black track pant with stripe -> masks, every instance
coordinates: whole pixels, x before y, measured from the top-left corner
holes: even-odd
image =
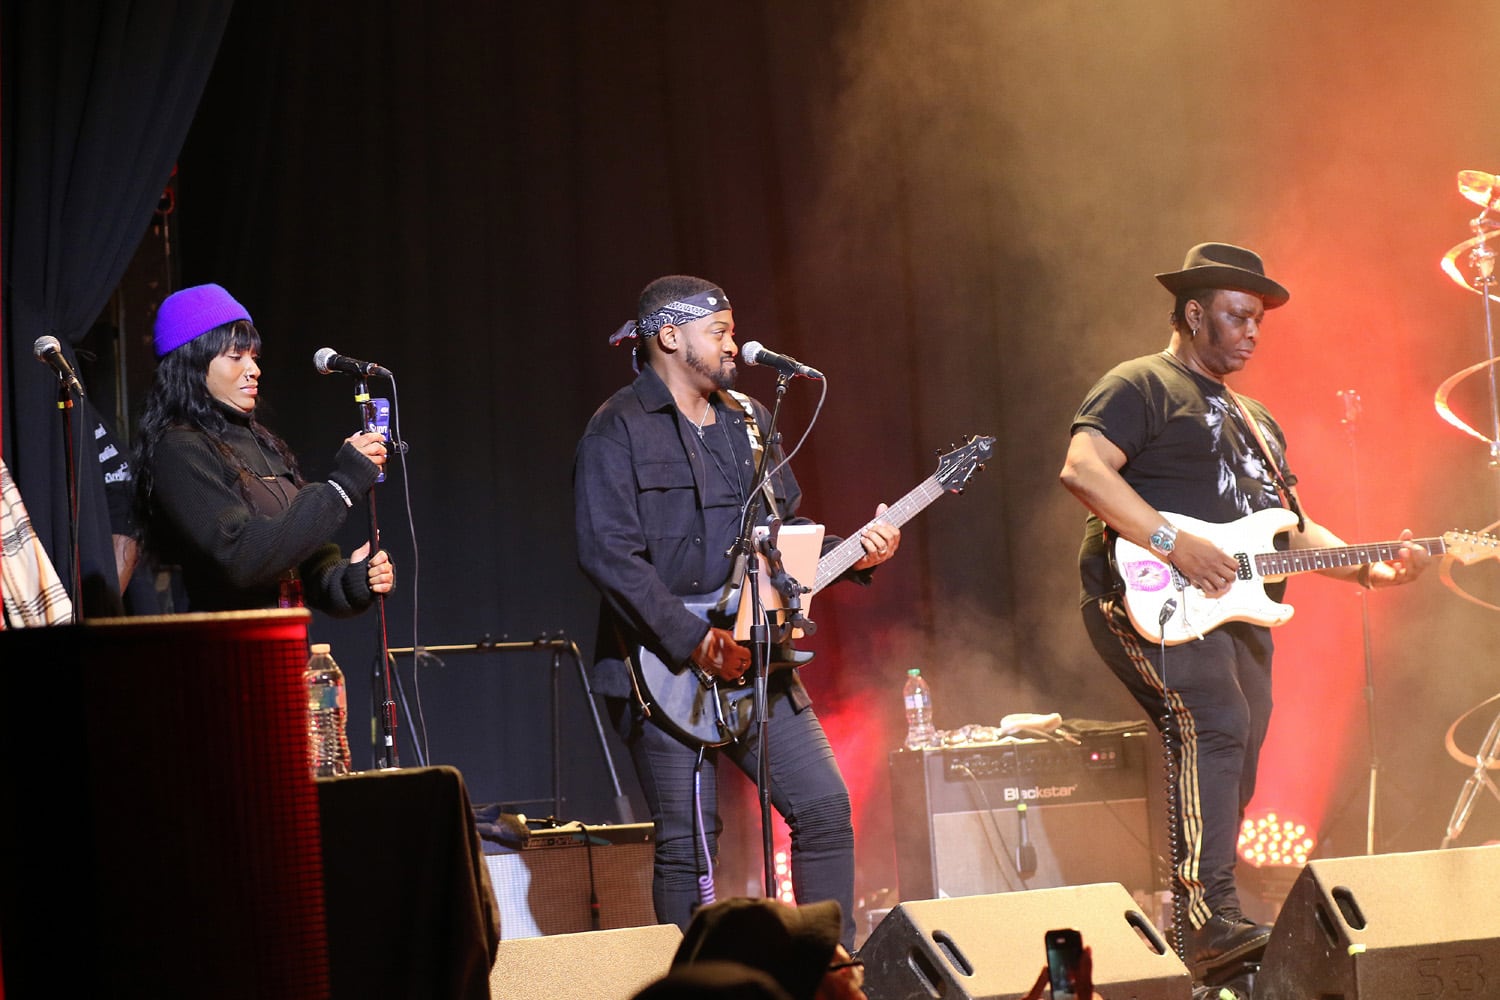
[[[1192,927],[1200,927],[1213,914],[1240,915],[1234,873],[1240,824],[1255,787],[1258,760],[1272,711],[1271,671],[1273,644],[1268,628],[1236,622],[1222,625],[1201,639],[1163,648],[1139,636],[1115,598],[1107,596],[1083,605],[1084,622],[1095,649],[1161,731],[1170,709],[1170,743],[1178,757],[1177,805],[1179,814],[1176,878],[1187,899],[1187,914]]]

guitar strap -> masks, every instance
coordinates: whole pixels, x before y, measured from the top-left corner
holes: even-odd
[[[754,415],[754,409],[749,395],[733,390],[724,390],[722,394],[727,407],[737,411],[742,415],[747,437],[751,450],[753,468],[760,469],[766,449],[764,439]],[[735,598],[745,575],[744,553],[739,553],[717,601],[718,611],[724,612]],[[779,509],[769,477],[760,484],[769,517],[780,518]]]
[[[626,664],[634,698],[644,717],[650,718],[652,711],[652,706],[642,690],[639,679],[640,669],[638,648],[627,642],[621,630],[619,621],[610,616],[612,629],[617,645]]]
[[[745,394],[732,389],[725,391],[726,400],[732,408],[736,409],[742,413],[746,432],[752,452],[753,466],[757,469],[761,468],[762,454],[765,450],[764,440],[754,415],[754,410],[750,398]],[[773,517],[781,516],[768,478],[761,485],[768,512]]]
[[[1249,428],[1262,454],[1269,466],[1275,487],[1282,501],[1282,505],[1297,514],[1299,532],[1305,531],[1305,518],[1292,487],[1296,484],[1296,477],[1286,477],[1280,464],[1276,460],[1266,441],[1259,423],[1251,414],[1240,396],[1225,383],[1224,389],[1227,395],[1237,408],[1244,422]]]

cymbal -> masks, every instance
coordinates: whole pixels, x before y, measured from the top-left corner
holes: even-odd
[[[1462,170],[1457,173],[1457,183],[1460,194],[1467,199],[1490,210],[1500,207],[1500,179],[1490,173],[1474,170]]]
[[[1491,241],[1500,244],[1500,229],[1493,229],[1454,246],[1442,258],[1442,268],[1455,282],[1469,290],[1481,294],[1479,266],[1471,257],[1472,252]],[[1481,259],[1495,273],[1496,256],[1500,253],[1500,245],[1486,248],[1489,260]],[[1500,274],[1496,274],[1496,282],[1491,287],[1489,298],[1500,303]],[[1464,267],[1474,274],[1473,281],[1464,274]]]

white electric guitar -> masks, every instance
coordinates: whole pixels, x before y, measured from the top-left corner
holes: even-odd
[[[1152,642],[1174,645],[1197,639],[1227,621],[1245,621],[1267,626],[1279,626],[1293,617],[1294,607],[1269,599],[1263,584],[1299,573],[1362,565],[1394,559],[1403,545],[1420,546],[1434,555],[1449,555],[1466,564],[1500,556],[1500,538],[1476,532],[1448,531],[1440,537],[1339,547],[1277,551],[1272,544],[1276,535],[1297,525],[1295,512],[1278,507],[1261,510],[1229,523],[1217,524],[1166,512],[1165,518],[1180,530],[1203,536],[1234,557],[1239,565],[1236,578],[1225,594],[1211,599],[1153,551],[1117,536],[1110,551],[1115,572],[1123,585],[1125,609],[1137,631]]]

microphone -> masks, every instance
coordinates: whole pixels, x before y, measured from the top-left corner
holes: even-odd
[[[329,374],[336,371],[365,377],[374,376],[392,378],[392,373],[387,369],[372,362],[363,361],[337,354],[332,348],[325,347],[319,349],[314,356],[315,367],[321,374]]]
[[[1016,867],[1018,876],[1023,880],[1035,875],[1038,867],[1038,860],[1036,848],[1029,839],[1027,820],[1027,805],[1022,801],[1017,806],[1020,842],[1016,849]]]
[[[771,367],[783,375],[790,377],[800,376],[816,380],[824,380],[823,373],[788,356],[777,353],[765,348],[759,341],[749,341],[743,347],[740,355],[747,365],[765,365]]]
[[[38,360],[52,368],[61,382],[81,397],[86,394],[73,368],[61,351],[60,343],[56,337],[49,335],[38,337],[33,346],[33,353]]]

